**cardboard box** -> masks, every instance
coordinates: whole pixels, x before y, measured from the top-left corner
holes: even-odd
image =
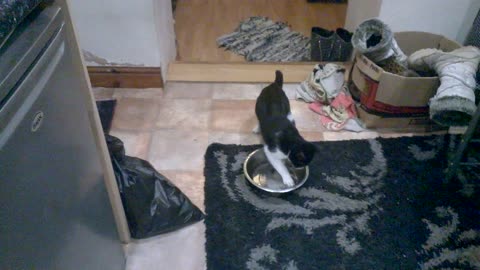
[[[428,115],[428,103],[430,99],[436,92],[440,83],[438,77],[406,77],[387,72],[363,55],[357,53],[350,77],[349,82],[353,96],[359,99],[363,107],[369,111],[383,113],[408,115],[414,117]],[[442,36],[424,32],[400,32],[395,34],[397,42],[404,52],[409,55],[418,50],[425,48],[436,48],[446,51],[451,51],[461,46],[459,44]]]
[[[385,128],[390,129],[413,130],[425,132],[443,130],[448,129],[438,125],[428,118],[430,116],[418,116],[412,117],[412,116],[380,114],[373,112],[369,112],[361,105],[357,105],[357,109],[358,117],[360,118],[367,128],[373,128],[380,129]]]

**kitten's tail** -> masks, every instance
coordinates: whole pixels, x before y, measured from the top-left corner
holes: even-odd
[[[277,70],[275,73],[275,81],[274,81],[278,86],[282,87],[283,85],[283,75],[281,71]]]

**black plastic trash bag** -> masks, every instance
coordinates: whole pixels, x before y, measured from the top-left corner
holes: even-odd
[[[107,134],[109,133],[112,123],[115,109],[117,101],[114,99],[109,99],[107,100],[100,100],[96,101],[97,108],[104,133]]]
[[[123,143],[120,139],[106,134],[106,139],[112,163],[126,215],[132,237],[138,239],[152,236],[172,231],[202,220],[204,216],[202,212],[176,187],[165,177],[156,171],[150,163],[144,160],[138,158],[126,156]]]

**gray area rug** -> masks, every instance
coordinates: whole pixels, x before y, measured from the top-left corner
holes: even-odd
[[[241,22],[237,29],[232,33],[222,36],[217,39],[217,45],[240,55],[244,56],[247,61],[262,62],[274,62],[307,61],[310,57],[310,38],[302,35],[302,34],[291,30],[285,23],[279,22],[275,22],[265,17],[253,17]]]
[[[316,143],[321,153],[310,164],[310,177],[303,187],[289,194],[278,196],[264,193],[250,186],[243,176],[242,164],[249,153],[261,146],[245,146],[213,144],[208,148],[205,159],[205,187],[207,268],[211,270],[258,269],[287,270],[349,269],[422,269],[426,270],[443,269],[480,269],[480,184],[477,176],[468,174],[448,184],[443,183],[447,155],[456,145],[458,138],[447,136],[433,136],[390,139],[361,140]]]

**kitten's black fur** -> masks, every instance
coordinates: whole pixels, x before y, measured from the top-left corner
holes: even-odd
[[[263,89],[256,102],[256,106],[255,110],[259,123],[260,131],[263,137],[265,143],[270,151],[277,149],[281,150],[289,159],[295,167],[303,167],[309,164],[313,158],[316,151],[315,146],[311,143],[306,141],[299,133],[294,122],[287,117],[291,114],[289,101],[282,88],[283,84],[283,75],[281,71],[276,71],[275,81],[267,87]]]

